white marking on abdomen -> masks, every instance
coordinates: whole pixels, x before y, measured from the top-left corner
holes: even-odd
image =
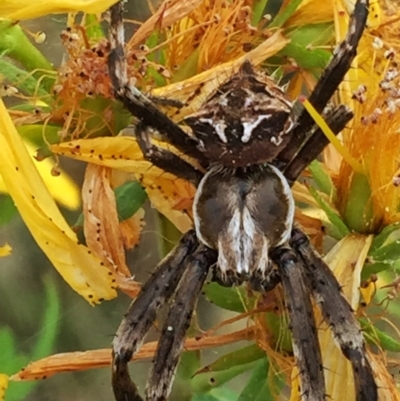
[[[283,193],[285,196],[287,201],[288,209],[286,217],[285,226],[286,229],[282,236],[282,238],[276,246],[282,245],[289,240],[291,234],[294,218],[295,206],[292,192],[287,180],[280,170],[271,164],[269,166],[280,179],[282,184]]]
[[[226,230],[221,233],[222,239],[220,237],[218,241],[218,252],[219,250],[218,263],[219,267],[224,273],[228,270],[236,270],[238,274],[242,274],[249,275],[251,271],[258,269],[263,271],[267,268],[268,262],[268,240],[257,228],[253,219],[247,207],[244,207],[242,214],[238,208],[234,212]],[[259,243],[261,237],[262,245]],[[260,250],[255,248],[260,246]],[[254,266],[251,264],[255,262]]]

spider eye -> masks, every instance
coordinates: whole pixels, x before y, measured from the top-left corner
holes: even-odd
[[[216,161],[222,165],[240,167],[268,162],[273,160],[286,143],[287,134],[293,126],[292,111],[292,103],[288,100],[280,87],[270,78],[255,71],[249,61],[245,62],[239,71],[210,96],[198,112],[186,118],[185,122],[192,128],[194,134],[202,144],[202,149],[211,162]]]

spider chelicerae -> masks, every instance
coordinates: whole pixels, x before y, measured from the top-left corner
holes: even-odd
[[[325,137],[305,110],[296,118],[293,112],[293,106],[279,86],[270,78],[256,71],[250,62],[245,62],[237,73],[226,80],[204,103],[197,112],[184,119],[184,124],[192,130],[190,134],[173,122],[129,81],[124,51],[123,7],[120,2],[111,8],[109,71],[116,97],[139,121],[135,133],[145,158],[162,169],[192,182],[197,186],[193,209],[195,229],[185,233],[179,244],[162,260],[136,300],[132,303],[119,328],[113,342],[112,386],[117,401],[136,401],[143,400],[129,374],[128,363],[141,345],[162,305],[172,299],[145,391],[145,400],[167,400],[195,305],[209,270],[213,272],[213,280],[224,286],[240,285],[245,282],[255,291],[268,292],[281,283],[290,320],[294,355],[299,370],[300,392],[303,401],[316,401],[329,399],[325,389],[324,371],[310,296],[315,299],[339,346],[352,365],[357,401],[378,401],[377,389],[359,325],[332,272],[312,248],[306,235],[294,225],[294,202],[290,187],[305,167],[328,145]],[[366,23],[368,12],[367,0],[358,0],[351,18],[347,37],[338,47],[309,99],[318,112],[322,112],[350,67]],[[352,117],[352,112],[342,105],[327,112],[326,120],[335,134],[340,132]],[[151,138],[154,129],[166,141],[186,155],[197,160],[205,174],[174,154],[153,144]]]

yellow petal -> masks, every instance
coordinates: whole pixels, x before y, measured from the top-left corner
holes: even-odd
[[[8,375],[4,374],[0,374],[0,401],[4,400],[5,396],[5,393],[8,386],[9,379]]]
[[[143,186],[146,190],[153,206],[161,213],[165,215],[182,233],[192,227],[192,221],[187,212],[181,211],[178,206],[185,200],[190,200],[194,198],[195,189],[192,184],[171,174],[167,173],[144,160],[142,153],[135,139],[131,137],[123,136],[117,137],[107,137],[84,140],[78,140],[54,145],[50,148],[53,152],[83,161],[129,172],[134,174],[136,178]],[[173,147],[161,142],[154,141],[157,145],[174,152],[177,152]]]
[[[203,72],[183,81],[158,88],[156,88],[152,91],[152,95],[162,98],[167,97],[172,99],[181,101],[184,106],[177,111],[175,110],[169,112],[165,110],[166,114],[175,121],[181,121],[185,117],[197,111],[206,98],[220,86],[224,81],[228,79],[237,72],[246,60],[251,62],[254,66],[258,66],[268,58],[274,55],[285,47],[291,41],[283,36],[282,31],[278,30],[272,36],[265,40],[258,46],[244,55],[233,60],[219,65],[211,69],[208,69]],[[193,99],[194,93],[199,94]]]
[[[0,3],[0,18],[15,20],[33,19],[50,14],[77,12],[81,11],[87,13],[97,14],[105,11],[119,0],[55,0],[51,1],[43,0],[32,0],[28,1],[14,0],[2,0]]]
[[[353,235],[348,235],[335,246],[325,257],[325,262],[330,266],[339,282],[342,287],[344,295],[354,310],[358,310],[360,293],[359,293],[361,269],[364,264],[370,247],[372,242],[372,236]],[[352,368],[350,362],[345,358],[340,349],[333,340],[331,332],[324,323],[319,331],[319,338],[323,360],[326,383],[327,393],[332,401],[349,400],[355,400]]]
[[[79,244],[75,234],[71,229],[60,212],[33,163],[2,101],[0,101],[0,147],[2,154],[0,161],[0,172],[11,196],[21,216],[38,244],[59,272],[71,287],[91,303],[96,303],[104,299],[110,299],[116,296],[114,274],[108,270],[100,260],[93,256],[85,246]]]
[[[51,173],[53,168],[55,167],[55,163],[49,158],[39,162],[32,156],[36,153],[35,147],[29,142],[24,140],[24,143],[29,153],[32,157],[33,162],[43,179],[51,195],[59,204],[68,209],[75,210],[79,208],[80,204],[80,196],[79,189],[75,182],[61,169],[59,169],[60,175],[55,176]],[[9,193],[1,176],[0,177],[0,193]]]
[[[108,265],[120,273],[127,277],[132,276],[127,265],[126,266],[124,243],[119,223],[115,195],[111,186],[110,181],[111,169],[92,164],[88,164],[86,170],[84,183],[82,189],[84,224],[84,230],[87,246]]]
[[[12,249],[10,246],[11,245],[5,244],[4,246],[0,246],[0,257],[2,257],[6,256],[10,254]]]
[[[321,2],[318,0],[303,0],[295,12],[285,24],[286,27],[295,26],[300,26],[308,24],[315,24],[328,22],[332,21],[333,17],[333,10],[332,3],[328,1]]]

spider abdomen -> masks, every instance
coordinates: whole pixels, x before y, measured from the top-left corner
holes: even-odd
[[[216,269],[216,280],[222,284],[230,286],[240,284],[244,281],[255,282],[259,283],[269,275],[271,268],[268,254],[270,250],[287,242],[291,232],[294,214],[294,202],[290,188],[284,176],[274,167],[268,164],[244,169],[227,169],[219,167],[214,167],[205,175],[198,188],[193,207],[197,237],[206,245],[218,251],[218,265]]]

